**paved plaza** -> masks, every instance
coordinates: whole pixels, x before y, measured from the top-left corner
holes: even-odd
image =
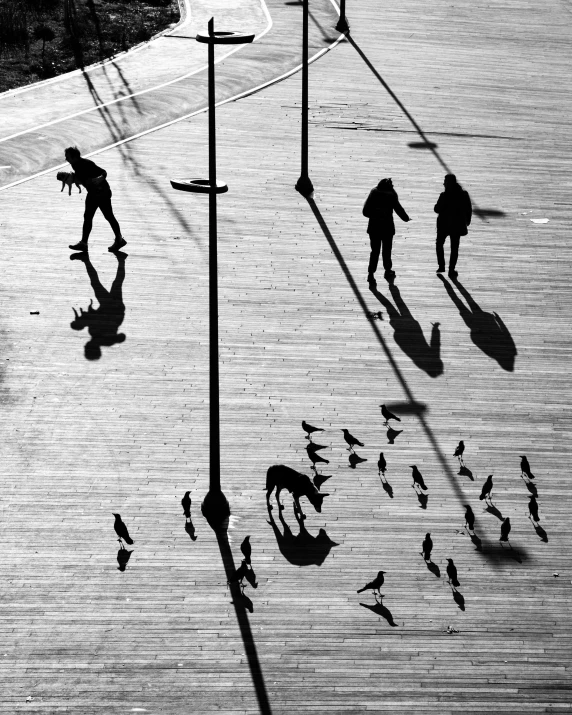
[[[107,715],[436,713],[572,713],[570,402],[572,267],[570,243],[572,149],[569,136],[572,8],[568,0],[471,2],[347,0],[348,37],[336,33],[337,7],[329,0],[310,0],[309,172],[316,191],[308,201],[293,189],[300,174],[301,4],[279,0],[189,0],[183,24],[142,48],[85,73],[0,96],[1,382],[2,403],[0,713]],[[199,510],[209,485],[208,197],[172,190],[170,178],[208,176],[205,47],[191,39],[213,14],[217,28],[256,32],[258,39],[217,63],[217,169],[230,190],[218,198],[221,479],[232,513],[227,534],[216,535]],[[72,143],[107,170],[116,214],[127,242],[126,258],[106,251],[114,236],[100,213],[95,216],[88,260],[70,260],[69,244],[80,240],[85,191],[61,192],[56,176]],[[393,285],[382,279],[372,291],[366,282],[369,246],[362,206],[370,190],[382,177],[391,177],[411,223],[396,222]],[[436,275],[434,207],[446,173],[454,173],[473,198],[473,221],[461,243],[457,280]],[[281,464],[313,476],[302,419],[325,431],[314,433],[325,496],[320,514],[302,497],[306,521],[296,520],[290,495],[282,491],[283,511],[266,509],[267,468]],[[249,534],[257,587],[226,582],[244,558],[239,546]],[[114,531],[114,513],[120,513],[135,543],[123,554]],[[379,405],[386,404],[401,418],[391,441]],[[361,588],[384,570],[383,598]],[[491,506],[478,498],[490,474],[494,481]],[[341,429],[363,442],[352,459]],[[417,465],[427,489],[414,491],[411,465]],[[427,532],[434,542],[430,564],[420,554]],[[447,558],[456,564],[459,587],[448,585]],[[465,504],[475,513],[474,534],[465,529]],[[192,500],[190,526],[180,502],[187,490]],[[500,542],[501,522],[510,517],[510,541]],[[527,455],[534,480],[521,475],[521,455]],[[380,451],[388,462],[384,478],[377,471]],[[465,465],[452,455],[463,439]],[[535,491],[539,522],[528,514]]]

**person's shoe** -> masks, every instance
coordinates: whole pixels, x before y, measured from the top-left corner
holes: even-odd
[[[114,242],[112,245],[108,247],[108,251],[110,252],[114,252],[118,251],[127,244],[126,240],[121,237],[116,237]]]
[[[436,271],[437,274],[445,272],[445,268],[443,267],[438,267],[438,269]]]
[[[396,275],[395,271],[391,270],[387,270],[384,272],[384,276],[386,280],[392,280],[394,279]]]
[[[376,279],[373,273],[368,273],[367,282],[371,285],[376,285],[377,283]]]
[[[457,271],[453,269],[452,271],[451,268],[448,272],[449,277],[454,278],[455,278],[458,276],[458,272]]]
[[[83,241],[81,241],[68,247],[72,250],[79,251],[88,251],[88,243]]]

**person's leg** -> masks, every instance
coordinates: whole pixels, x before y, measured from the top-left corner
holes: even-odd
[[[388,272],[392,271],[392,251],[393,235],[384,235],[382,242],[382,257],[384,270]]]
[[[445,271],[444,242],[445,244],[446,234],[438,232],[436,239],[436,250],[438,265],[437,271],[441,272]]]
[[[449,263],[449,272],[455,271],[458,258],[460,239],[460,235],[451,235],[450,237],[451,247]]]
[[[105,196],[99,199],[99,207],[104,216],[110,225],[114,233],[116,240],[121,238],[121,232],[119,224],[117,220],[114,215],[111,202],[111,196]]]
[[[82,235],[82,242],[87,243],[92,229],[93,219],[98,207],[98,201],[97,196],[92,193],[88,192],[86,197]]]
[[[381,247],[381,239],[379,236],[370,234],[370,243],[371,249],[369,262],[368,269],[368,276],[373,276],[373,275],[377,269]]]

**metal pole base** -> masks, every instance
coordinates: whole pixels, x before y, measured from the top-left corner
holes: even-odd
[[[211,527],[215,531],[226,531],[228,527],[229,517],[231,512],[229,503],[222,491],[214,491],[210,490],[207,494],[201,506],[201,510],[203,515]]]
[[[349,25],[345,16],[340,16],[340,18],[337,24],[335,29],[339,32],[344,33],[348,33],[350,29]]]
[[[313,184],[308,176],[300,176],[296,184],[295,189],[306,198],[310,197],[314,190]]]

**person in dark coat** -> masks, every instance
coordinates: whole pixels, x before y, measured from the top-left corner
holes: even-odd
[[[111,202],[112,193],[109,184],[106,179],[108,173],[92,161],[81,157],[81,154],[77,147],[68,147],[65,151],[65,157],[72,167],[77,179],[87,190],[82,235],[81,241],[68,247],[73,250],[82,251],[88,251],[88,240],[91,232],[94,215],[99,208],[113,230],[115,237],[114,243],[108,247],[108,251],[113,252],[120,250],[127,243],[122,236],[119,224],[114,215]]]
[[[445,191],[441,193],[433,210],[438,214],[437,223],[436,249],[438,265],[437,273],[445,272],[444,242],[449,235],[451,244],[449,263],[449,275],[453,277],[457,276],[456,266],[458,257],[460,237],[467,235],[472,216],[472,207],[469,195],[457,182],[455,174],[447,174],[444,179]]]
[[[399,202],[397,194],[394,189],[391,178],[383,178],[376,187],[372,189],[363,207],[363,215],[369,219],[367,231],[370,238],[371,251],[368,269],[368,283],[375,284],[374,274],[377,269],[380,251],[381,251],[385,278],[389,280],[396,275],[392,268],[392,261],[391,254],[395,227],[393,217],[394,210],[405,223],[411,220]]]

